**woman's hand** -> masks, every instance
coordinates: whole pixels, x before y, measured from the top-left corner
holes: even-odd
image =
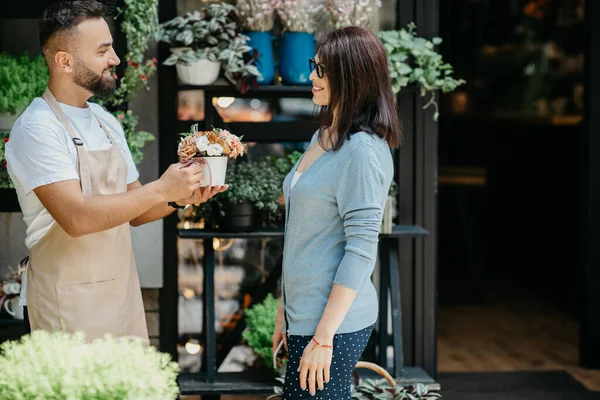
[[[333,353],[333,337],[326,337],[322,338],[315,336],[304,349],[299,368],[300,376],[300,385],[302,390],[306,390],[308,380],[309,393],[313,396],[316,394],[316,387],[320,390],[324,390],[324,384],[328,382],[330,378],[330,369]]]
[[[284,347],[287,353],[288,348],[287,345],[287,338],[282,329],[284,320],[282,300],[280,299],[279,303],[278,308],[274,330],[274,333],[272,337],[272,353],[274,353],[282,340],[284,343]]]
[[[275,324],[274,333],[272,337],[272,352],[274,353],[282,340],[283,340],[285,349],[287,352],[287,340],[286,336],[282,330],[283,325],[283,321],[281,321],[277,320]]]

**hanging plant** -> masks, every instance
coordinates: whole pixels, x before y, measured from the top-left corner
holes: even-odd
[[[118,88],[105,100],[97,99],[96,101],[107,109],[112,110],[113,115],[118,119],[122,126],[135,163],[138,164],[144,159],[142,150],[146,142],[156,138],[148,131],[137,131],[138,118],[131,110],[123,111],[123,107],[138,95],[141,90],[149,90],[148,80],[156,71],[157,62],[156,58],[146,59],[145,54],[148,48],[148,43],[159,30],[158,17],[158,0],[124,0],[125,6],[117,9],[117,17],[123,15],[121,27],[127,41],[127,51],[124,60],[127,64],[121,77],[114,76],[119,80]]]
[[[435,46],[442,43],[442,39],[437,37],[430,40],[417,36],[415,23],[409,23],[406,29],[386,31],[381,31],[378,35],[383,44],[388,56],[388,67],[394,93],[398,93],[401,89],[411,83],[418,84],[421,96],[426,96],[428,92],[431,97],[423,109],[432,105],[436,108],[433,117],[436,122],[439,116],[438,106],[435,100],[435,91],[440,90],[445,93],[452,92],[459,86],[465,83],[465,80],[452,78],[453,68],[450,64],[444,62],[441,55],[435,50]]]

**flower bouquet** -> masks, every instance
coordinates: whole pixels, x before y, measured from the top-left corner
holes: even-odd
[[[225,184],[225,179],[228,159],[234,159],[244,154],[245,150],[245,146],[241,141],[242,138],[235,135],[226,130],[215,128],[209,131],[198,131],[198,124],[193,124],[189,133],[184,133],[178,147],[178,155],[181,163],[185,163],[191,161],[196,162],[201,165],[204,177],[201,186],[219,186]]]

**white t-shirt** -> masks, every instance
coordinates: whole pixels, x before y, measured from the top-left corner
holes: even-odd
[[[79,179],[77,168],[77,150],[67,131],[58,120],[48,104],[41,98],[36,98],[16,121],[11,130],[9,140],[5,146],[5,154],[8,172],[14,184],[27,228],[25,243],[28,248],[32,248],[51,228],[55,221],[36,196],[33,189],[48,184],[71,179]],[[115,117],[96,103],[87,103],[88,108],[79,108],[59,103],[74,130],[84,142],[84,150],[101,150],[110,148],[112,144],[96,118],[98,117],[111,134],[124,155],[128,168],[127,184],[138,180],[139,175],[126,141],[123,129]],[[21,292],[21,304],[25,305],[23,301],[26,289],[25,277],[23,275],[23,284]]]
[[[294,176],[292,178],[291,187],[293,188],[299,179],[301,177],[302,173],[295,171]]]

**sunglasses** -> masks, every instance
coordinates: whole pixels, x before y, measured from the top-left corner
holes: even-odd
[[[311,74],[316,68],[317,76],[320,78],[324,78],[326,71],[325,67],[321,64],[317,63],[314,59],[315,58],[310,58],[309,61],[309,67]]]

